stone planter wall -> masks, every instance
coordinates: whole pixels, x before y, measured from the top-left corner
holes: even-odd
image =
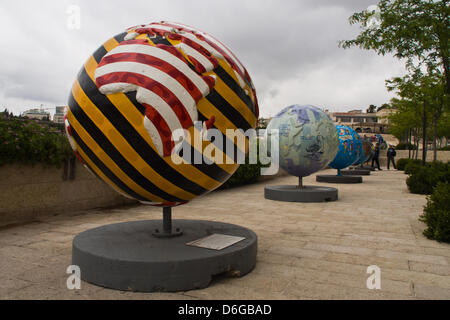
[[[41,165],[32,166],[8,165],[0,167],[0,226],[12,224],[39,220],[39,216],[70,212],[95,208],[109,207],[131,203],[135,202],[120,195],[102,181],[93,175],[76,162],[74,180],[63,180],[64,169],[46,168]]]

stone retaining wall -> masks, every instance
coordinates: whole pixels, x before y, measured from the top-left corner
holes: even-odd
[[[76,161],[74,180],[63,180],[64,169],[46,168],[41,165],[32,166],[8,165],[0,167],[0,226],[16,223],[35,221],[41,216],[102,207],[108,207],[132,203],[135,201],[125,198],[117,193],[106,184],[90,173]]]
[[[439,161],[446,162],[450,161],[450,151],[437,151],[437,160]],[[403,158],[408,158],[409,154],[409,150],[396,150],[397,155],[395,159],[397,160]],[[380,165],[382,166],[386,166],[387,164],[386,150],[382,150],[380,154]],[[432,161],[433,159],[433,151],[428,149],[427,154],[427,161]],[[422,150],[419,150],[418,159],[422,159]]]
[[[26,222],[37,221],[42,216],[99,208],[111,207],[137,202],[121,196],[105,183],[90,173],[76,161],[74,180],[63,180],[64,169],[46,168],[41,165],[32,166],[8,165],[0,167],[0,226]],[[261,176],[259,181],[265,181],[288,174],[280,170],[276,176]]]

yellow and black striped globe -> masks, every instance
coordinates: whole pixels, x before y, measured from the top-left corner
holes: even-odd
[[[178,23],[161,22],[133,27],[107,41],[89,57],[79,73],[70,94],[65,120],[68,139],[78,158],[87,168],[121,194],[148,204],[162,206],[174,206],[183,204],[222,185],[239,167],[235,160],[246,153],[247,148],[236,144],[236,140],[227,133],[227,129],[244,130],[255,128],[258,116],[258,105],[254,86],[247,72],[235,55],[222,43],[210,35],[191,27]],[[198,145],[186,139],[181,142],[184,150],[191,149],[191,163],[174,162],[175,157],[186,158],[182,153],[172,155],[174,144],[169,138],[175,129],[185,129],[192,135],[203,134],[202,127],[193,124],[199,121],[203,122],[203,127],[219,130],[223,135],[223,141],[204,141]],[[232,146],[234,156],[231,163],[213,160],[212,164],[193,162],[194,156],[202,153],[211,142],[216,148],[216,152],[223,152],[223,159],[227,158],[226,146]]]

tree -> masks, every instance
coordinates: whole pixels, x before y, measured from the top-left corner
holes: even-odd
[[[433,131],[433,140],[434,162],[437,157],[436,149],[436,143],[438,136],[438,122],[442,115],[449,110],[447,95],[445,93],[443,75],[438,72],[427,74],[423,74],[419,69],[412,74],[402,77],[397,77],[386,81],[388,90],[392,91],[395,90],[401,99],[393,98],[392,103],[400,112],[391,119],[397,127],[403,129],[403,126],[418,126],[417,120],[420,119],[422,130],[423,148],[422,163],[425,164],[427,154],[428,130],[430,119]],[[409,118],[406,114],[410,114]]]
[[[374,105],[370,105],[368,109],[365,111],[368,113],[375,113],[377,108],[378,107]]]
[[[427,79],[428,85],[423,88],[430,101],[430,110],[432,122],[433,136],[433,161],[436,162],[437,160],[437,149],[438,129],[438,125],[439,121],[444,114],[449,112],[450,107],[448,101],[448,95],[445,94],[445,89],[443,77],[441,74],[432,74]]]
[[[392,98],[390,108],[395,111],[389,115],[390,125],[390,132],[401,141],[406,141],[407,145],[412,145],[414,146],[412,158],[417,158],[418,152],[418,137],[420,137],[421,117],[421,105],[416,101],[403,98]],[[409,150],[409,158],[411,158],[411,150]],[[414,142],[412,139],[414,136]]]
[[[378,112],[385,109],[390,109],[391,107],[389,104],[385,103],[383,104],[379,107],[378,107],[376,111]]]
[[[339,45],[344,48],[355,46],[368,50],[374,50],[379,54],[383,55],[390,53],[401,59],[406,59],[406,65],[408,69],[415,69],[426,66],[428,70],[441,70],[445,77],[446,92],[450,95],[449,42],[450,22],[449,18],[450,8],[448,0],[380,0],[377,10],[366,10],[355,13],[349,18],[350,24],[360,23],[363,29],[355,39],[340,41]],[[378,23],[374,25],[370,22],[378,18]]]

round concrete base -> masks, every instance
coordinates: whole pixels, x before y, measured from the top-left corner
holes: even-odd
[[[360,169],[372,171],[375,171],[375,168],[370,166],[362,166],[364,167],[360,167]]]
[[[341,174],[344,175],[358,175],[362,176],[366,175],[366,176],[371,174],[371,171],[362,169],[352,169],[350,170],[341,170]]]
[[[362,183],[363,181],[362,177],[360,176],[348,176],[340,175],[342,176],[334,175],[318,175],[316,176],[316,180],[317,182],[336,183],[342,183],[347,184],[358,183]]]
[[[280,185],[276,186],[269,186],[265,187],[264,194],[266,199],[279,201],[292,202],[317,202],[336,201],[338,198],[338,190],[334,188],[325,187],[317,186],[305,186],[301,188],[297,186],[291,185]]]
[[[153,231],[161,226],[161,221],[138,221],[109,225],[86,231],[76,236],[73,241],[72,264],[80,267],[82,280],[104,287],[126,291],[149,292],[173,292],[204,288],[208,286],[213,276],[219,274],[227,272],[234,276],[242,276],[250,272],[256,264],[257,246],[257,236],[253,231],[234,225],[217,222],[185,220],[173,220],[174,226],[182,229],[183,234],[173,238],[159,238],[152,235]],[[185,245],[188,243],[213,234],[221,234],[246,238],[221,251]]]

